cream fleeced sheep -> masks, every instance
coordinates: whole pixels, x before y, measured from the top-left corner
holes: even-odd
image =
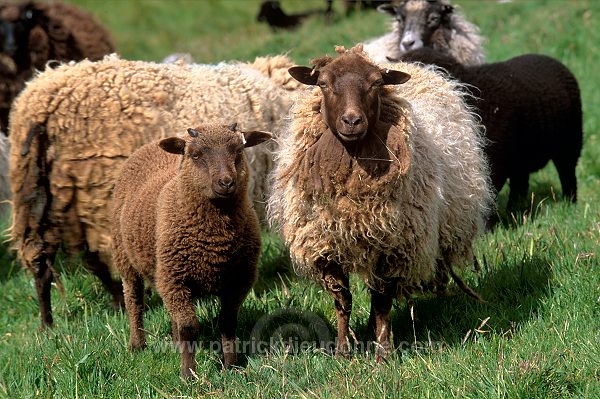
[[[485,53],[483,48],[484,38],[480,35],[478,27],[465,19],[464,14],[447,0],[428,1],[424,0],[404,0],[396,4],[387,4],[379,7],[380,11],[389,13],[395,18],[392,24],[392,31],[385,34],[380,37],[368,40],[364,44],[364,50],[374,62],[383,63],[398,60],[404,52],[421,47],[430,47],[450,55],[462,64],[467,65],[477,65],[485,62]]]
[[[450,274],[467,290],[452,270],[473,263],[472,242],[482,229],[484,218],[492,203],[487,167],[483,159],[479,126],[460,95],[457,83],[444,78],[432,69],[404,63],[375,67],[357,47],[333,59],[325,57],[313,61],[314,70],[298,70],[305,83],[321,86],[307,93],[292,107],[292,123],[280,141],[269,204],[270,221],[278,226],[289,249],[296,271],[320,281],[335,299],[338,318],[338,351],[347,351],[351,296],[348,285],[348,273],[361,274],[372,293],[372,315],[376,324],[376,336],[385,353],[389,335],[389,308],[392,298],[406,296],[414,292],[443,290]],[[362,138],[355,135],[364,120],[353,101],[329,102],[344,90],[351,93],[363,91],[368,99],[377,89],[381,106],[368,117],[368,129]],[[411,76],[406,83],[396,80],[393,69]]]
[[[41,301],[43,324],[52,324],[49,306],[49,271],[58,245],[64,241],[68,248],[76,250],[86,249],[98,259],[91,259],[102,271],[110,261],[110,202],[114,180],[124,160],[136,149],[144,144],[209,120],[228,123],[233,119],[240,120],[240,129],[279,132],[291,103],[287,92],[248,64],[191,65],[154,63],[122,60],[114,55],[97,62],[86,61],[62,66],[39,74],[18,97],[12,109],[10,125],[11,159],[11,183],[14,196],[14,215],[11,236],[21,262],[40,279],[39,295],[48,298]],[[252,174],[249,191],[259,215],[264,213],[264,191],[266,177],[272,166],[272,156],[268,144],[247,150]]]

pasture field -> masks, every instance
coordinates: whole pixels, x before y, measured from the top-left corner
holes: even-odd
[[[318,285],[294,276],[279,238],[265,231],[258,283],[241,307],[238,333],[242,365],[231,371],[221,372],[217,324],[218,302],[212,298],[198,302],[197,311],[202,328],[197,360],[197,378],[185,382],[179,378],[180,356],[171,345],[169,317],[156,293],[148,299],[145,325],[148,335],[148,349],[134,354],[127,349],[129,332],[126,314],[109,310],[110,299],[96,278],[84,271],[77,260],[59,256],[64,295],[55,286],[52,293],[55,328],[41,332],[33,278],[18,265],[4,242],[0,251],[0,398],[389,398],[412,397],[453,398],[600,398],[600,391],[600,147],[600,2],[593,0],[515,0],[511,2],[455,0],[470,20],[479,26],[485,36],[488,61],[497,61],[528,52],[544,53],[558,58],[574,72],[580,82],[584,111],[584,146],[578,167],[579,201],[574,206],[562,200],[559,180],[552,164],[530,177],[531,209],[515,216],[499,212],[503,223],[477,241],[476,255],[483,270],[479,273],[465,272],[463,278],[488,301],[480,304],[458,290],[450,297],[420,297],[409,303],[396,303],[391,315],[395,351],[385,362],[375,363],[368,341],[369,298],[364,284],[354,277],[351,281],[354,299],[351,327],[356,337],[354,353],[348,358],[337,358],[322,348],[300,345],[309,339],[284,347],[271,338],[297,329],[325,342],[335,335],[335,314],[332,300]],[[329,25],[318,15],[293,32],[274,33],[254,20],[261,0],[71,0],[93,14],[111,30],[123,58],[157,60],[172,52],[190,52],[199,63],[214,63],[225,60],[251,60],[256,56],[287,52],[299,65],[325,53],[332,54],[334,44],[348,45],[387,32],[389,18],[372,10],[341,16],[341,0],[333,1],[338,12]],[[322,0],[281,0],[282,5],[289,13],[323,5]],[[506,189],[500,195],[500,209],[506,204]]]

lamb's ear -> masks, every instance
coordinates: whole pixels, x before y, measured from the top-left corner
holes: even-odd
[[[302,66],[296,66],[288,69],[289,74],[295,79],[300,82],[307,85],[316,85],[319,76],[319,72],[310,67]]]
[[[241,132],[244,138],[244,147],[248,148],[259,144],[270,139],[273,137],[271,133],[263,131],[249,131],[245,132]]]
[[[159,146],[165,151],[174,154],[183,154],[185,147],[186,143],[184,139],[177,137],[171,137],[163,139],[159,142]]]
[[[382,74],[383,80],[385,85],[395,85],[402,84],[409,80],[411,76],[408,74],[400,71],[388,69],[382,69]]]

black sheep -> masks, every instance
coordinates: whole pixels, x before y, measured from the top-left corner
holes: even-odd
[[[280,28],[285,29],[293,29],[299,26],[305,18],[311,15],[326,12],[325,10],[310,10],[305,12],[293,14],[286,14],[281,7],[279,1],[266,0],[262,2],[259,12],[256,18],[260,22],[265,22],[269,24],[274,32],[275,31]]]
[[[575,168],[581,151],[583,131],[582,122],[582,110],[579,86],[575,77],[565,65],[548,56],[536,54],[526,54],[501,62],[472,66],[463,66],[451,57],[428,48],[422,48],[404,54],[400,60],[407,62],[419,62],[436,65],[443,68],[453,77],[466,84],[471,92],[466,99],[477,111],[481,118],[488,142],[485,149],[491,168],[491,179],[496,191],[500,191],[508,178],[510,187],[508,210],[516,209],[527,196],[529,174],[543,168],[551,159],[558,172],[564,196],[575,202],[577,197]]]

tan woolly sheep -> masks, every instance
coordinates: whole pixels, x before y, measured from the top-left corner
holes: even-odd
[[[130,322],[130,348],[141,349],[146,346],[143,324],[144,279],[154,283],[170,315],[174,341],[179,344],[182,355],[181,375],[190,376],[194,369],[195,342],[199,331],[199,324],[195,313],[194,298],[211,294],[220,296],[221,310],[219,318],[225,368],[236,363],[235,338],[238,310],[256,278],[256,266],[260,251],[260,225],[247,195],[248,167],[243,150],[271,138],[269,133],[254,131],[240,133],[234,125],[205,124],[188,130],[190,137],[184,138],[172,137],[143,146],[126,161],[115,184],[112,224],[113,260],[123,279],[125,302]]]
[[[450,274],[464,290],[476,296],[452,271],[473,262],[472,243],[482,226],[486,211],[492,202],[486,167],[481,150],[478,126],[457,90],[458,85],[431,70],[408,64],[397,64],[380,67],[370,62],[362,51],[362,45],[346,52],[340,47],[338,58],[324,57],[312,61],[314,68],[296,67],[290,69],[290,74],[301,82],[319,87],[305,94],[292,108],[292,120],[288,131],[280,139],[281,145],[273,175],[274,182],[269,201],[270,218],[279,226],[297,271],[318,280],[334,298],[338,323],[338,352],[345,353],[349,348],[348,334],[352,297],[349,287],[349,273],[359,273],[371,291],[371,321],[375,323],[378,358],[389,350],[389,315],[394,297],[405,297],[414,292],[444,290]]]
[[[462,13],[447,0],[403,0],[398,3],[387,4],[377,7],[382,12],[388,13],[395,18],[392,27],[392,31],[378,38],[367,41],[364,45],[364,50],[372,60],[378,63],[384,63],[397,60],[404,52],[422,47],[430,47],[453,56],[459,62],[466,65],[476,65],[485,62],[485,55],[483,47],[484,39],[480,36],[478,27],[467,21]]]
[[[249,64],[189,65],[128,61],[112,56],[98,62],[83,61],[43,72],[30,82],[15,102],[11,112],[11,184],[14,195],[14,217],[11,235],[21,263],[35,274],[43,325],[52,325],[50,302],[51,269],[58,245],[64,241],[69,250],[88,250],[90,266],[102,275],[103,281],[118,303],[121,290],[111,279],[106,266],[110,261],[109,205],[114,181],[123,162],[134,150],[147,143],[209,120],[229,122],[232,117],[241,120],[241,129],[279,132],[291,103],[288,92]],[[264,214],[266,177],[273,163],[269,144],[247,150],[252,174],[249,184],[249,191],[258,212]],[[265,60],[259,60],[262,69]]]

